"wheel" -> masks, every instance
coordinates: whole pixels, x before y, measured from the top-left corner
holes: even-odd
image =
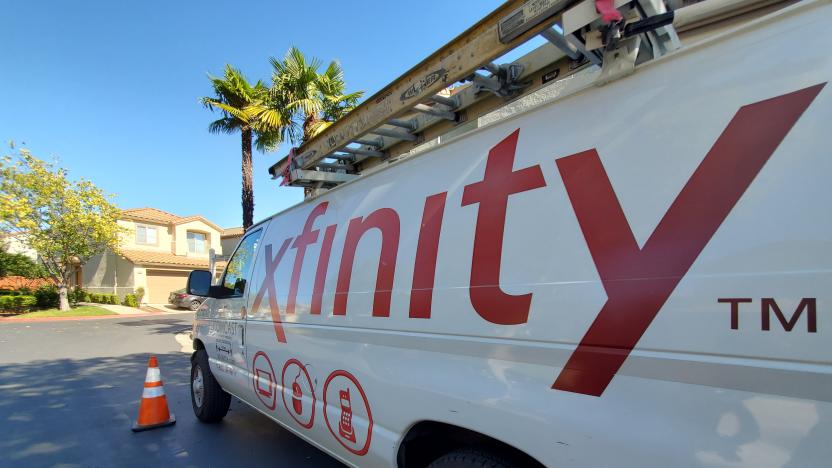
[[[189,307],[188,307],[190,311],[195,311],[200,307],[201,303],[201,302],[197,300],[194,300],[190,302]]]
[[[230,395],[222,389],[210,371],[207,352],[203,349],[199,349],[192,359],[191,382],[191,399],[194,413],[199,420],[206,423],[217,422],[223,419],[228,411],[231,399]]]
[[[512,468],[517,466],[496,455],[484,451],[472,449],[458,449],[444,455],[429,464],[427,468]]]

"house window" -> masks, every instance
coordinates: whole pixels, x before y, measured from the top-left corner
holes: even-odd
[[[156,227],[141,225],[136,225],[136,243],[146,245],[157,245],[158,241],[157,236],[157,229]]]
[[[191,253],[195,253],[202,254],[207,252],[208,246],[207,236],[205,233],[193,232],[187,232],[188,251]]]

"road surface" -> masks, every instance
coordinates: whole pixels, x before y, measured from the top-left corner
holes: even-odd
[[[339,467],[343,465],[235,399],[223,423],[212,425],[200,424],[192,414],[189,390],[189,357],[174,339],[174,334],[190,328],[191,314],[75,321],[13,323],[0,322],[0,451],[0,466],[28,467],[56,466],[109,467],[146,466],[209,467],[266,466]],[[135,419],[150,353],[158,357],[169,405],[178,420],[174,426],[134,434],[130,428]]]

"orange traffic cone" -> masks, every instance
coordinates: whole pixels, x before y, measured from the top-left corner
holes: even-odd
[[[175,418],[168,408],[166,397],[156,356],[151,356],[148,363],[148,367],[141,401],[137,419],[132,428],[134,432],[175,424]]]

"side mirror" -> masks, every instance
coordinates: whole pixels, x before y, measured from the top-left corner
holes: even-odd
[[[187,291],[189,295],[203,296],[207,297],[210,296],[211,288],[212,276],[210,272],[206,270],[192,270],[189,275],[187,285]]]

